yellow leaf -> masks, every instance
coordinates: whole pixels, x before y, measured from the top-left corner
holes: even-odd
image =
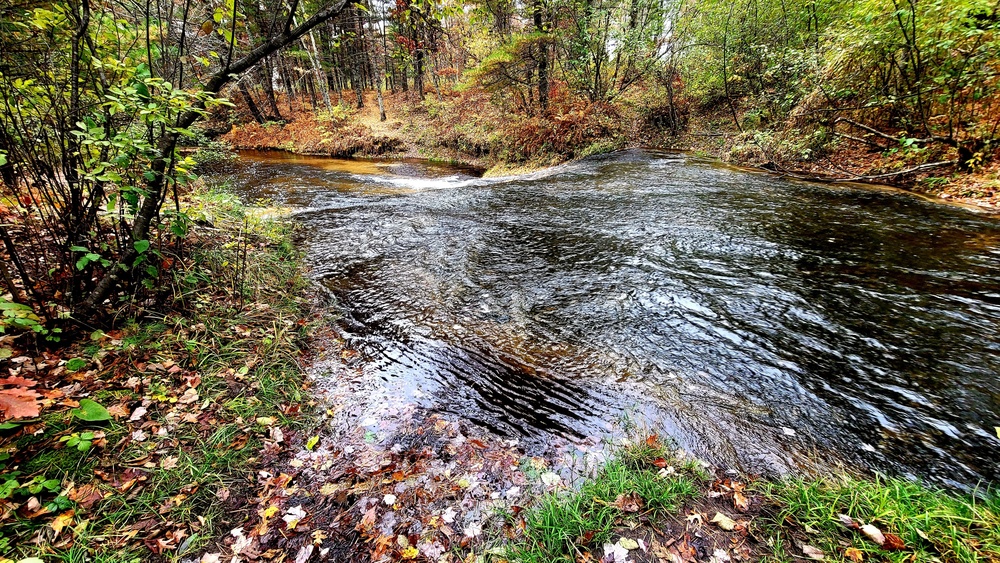
[[[266,426],[272,426],[275,422],[275,417],[258,417],[256,420],[257,423]]]
[[[733,520],[720,512],[717,512],[711,521],[712,523],[716,523],[719,527],[726,531],[730,531],[734,530],[737,523]]]
[[[863,554],[858,548],[850,547],[845,550],[845,557],[857,563],[861,562],[863,559]]]
[[[312,533],[313,543],[316,545],[320,545],[324,540],[328,538],[327,533],[322,530],[316,530]]]
[[[270,518],[274,516],[278,513],[279,509],[277,505],[272,505],[265,509],[262,514],[262,517],[266,518]]]
[[[54,532],[57,537],[65,527],[71,523],[75,512],[72,510],[67,510],[54,518],[50,525]]]
[[[410,560],[415,559],[419,554],[419,550],[415,547],[411,546],[401,551],[401,555],[404,560]]]

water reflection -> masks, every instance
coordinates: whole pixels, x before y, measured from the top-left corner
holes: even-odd
[[[245,158],[232,177],[248,198],[265,197],[300,208],[315,274],[339,298],[347,313],[341,325],[365,357],[364,370],[381,378],[385,393],[463,415],[534,445],[550,436],[600,434],[606,423],[634,404],[668,429],[683,446],[713,460],[759,471],[781,471],[835,456],[851,464],[924,477],[961,487],[999,476],[1000,445],[992,430],[1000,423],[1000,268],[1000,225],[993,219],[896,193],[789,182],[694,161],[682,156],[634,151],[566,166],[531,177],[487,181],[465,171],[413,162],[403,164]]]

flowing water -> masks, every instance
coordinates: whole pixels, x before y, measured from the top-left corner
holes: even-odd
[[[371,382],[365,393],[384,405],[408,402],[463,416],[536,449],[557,435],[571,439],[607,433],[607,422],[629,416],[652,420],[683,447],[708,459],[750,471],[775,472],[834,463],[923,478],[964,488],[1000,477],[1000,334],[1000,220],[892,191],[794,182],[716,165],[683,155],[631,150],[513,179],[482,179],[459,169],[410,162],[376,163],[246,153],[229,177],[248,200],[263,198],[297,208],[314,277],[329,289],[345,312],[339,324]]]

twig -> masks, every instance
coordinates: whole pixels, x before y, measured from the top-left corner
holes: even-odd
[[[898,143],[900,138],[889,135],[869,126],[847,118],[839,117],[833,123],[844,122],[878,136]]]
[[[812,181],[827,183],[839,183],[864,182],[906,175],[944,166],[952,166],[958,164],[959,160],[948,160],[922,164],[909,168],[893,172],[874,175],[846,177],[844,178],[834,178],[828,177],[802,174],[778,168],[777,172],[782,176],[798,179]]]
[[[952,166],[958,164],[959,160],[948,160],[922,164],[899,171],[875,175],[863,176],[858,176],[853,178],[843,179],[834,179],[833,182],[848,182],[867,181],[898,176],[916,173],[922,171],[944,166]]]
[[[874,142],[870,140],[838,132],[833,132],[836,136],[871,146],[876,147],[880,149],[886,149],[883,145]]]

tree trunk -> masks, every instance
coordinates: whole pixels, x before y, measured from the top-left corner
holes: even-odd
[[[238,84],[239,91],[255,121],[261,124],[265,123],[265,120],[259,109],[253,99],[244,80],[240,80]]]
[[[539,105],[543,114],[547,113],[549,84],[548,86],[548,60],[545,42],[539,43],[539,55],[537,63],[538,89],[538,97]],[[543,9],[542,0],[534,0],[533,7],[533,19],[535,28],[538,33],[544,33],[545,29],[543,18]]]
[[[273,117],[279,121],[283,121],[275,96],[273,80],[274,78],[274,68],[271,62],[271,56],[264,60],[263,70],[264,76],[263,82],[270,111],[273,113]]]

